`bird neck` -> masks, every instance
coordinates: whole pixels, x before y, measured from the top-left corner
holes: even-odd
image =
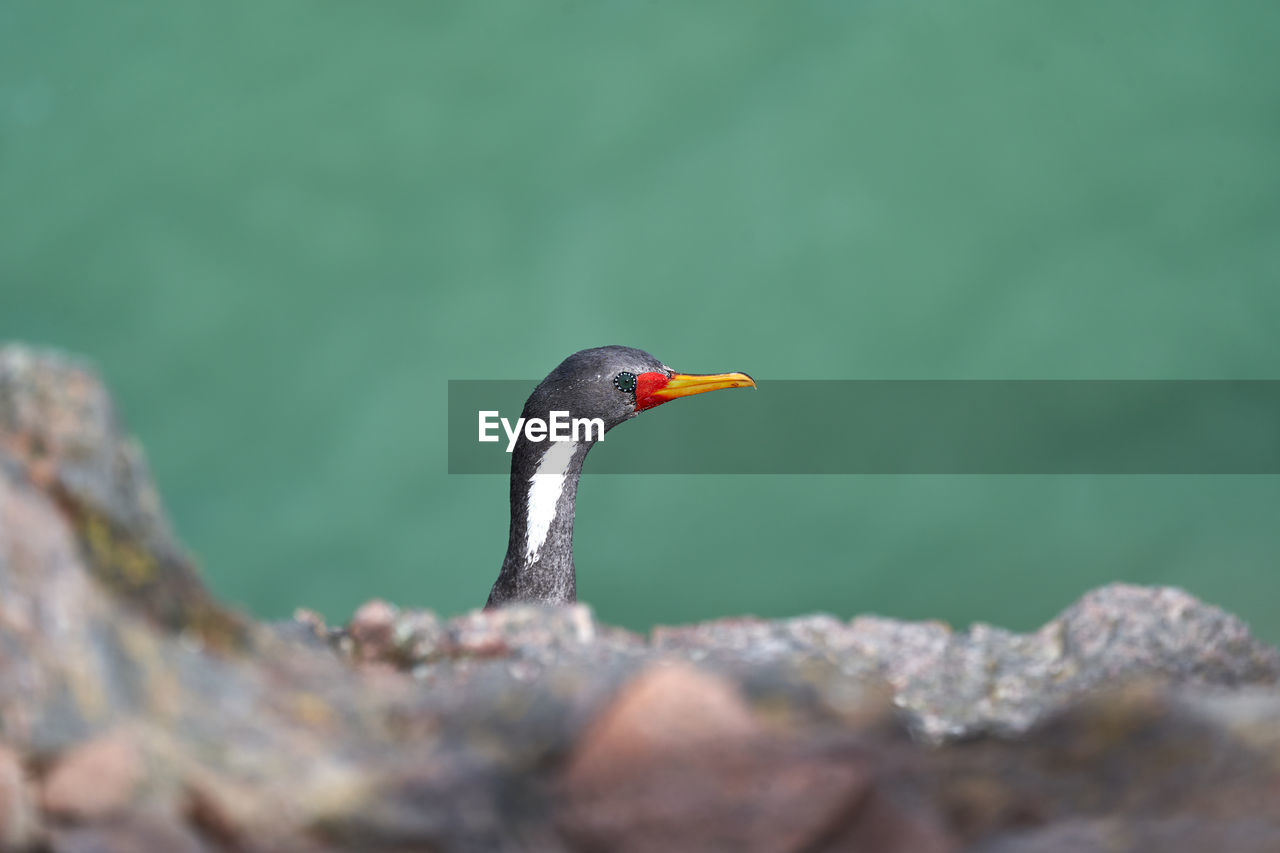
[[[552,602],[571,602],[576,600],[576,579],[573,561],[572,542],[577,487],[585,457],[592,444],[569,442],[529,442],[522,435],[513,452],[510,486],[511,513],[508,550],[499,576],[490,594],[488,606],[522,600]]]

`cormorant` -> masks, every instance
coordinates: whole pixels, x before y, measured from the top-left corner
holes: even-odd
[[[515,601],[569,602],[576,601],[576,581],[572,550],[572,539],[577,487],[585,456],[603,433],[586,430],[576,433],[577,441],[531,441],[522,430],[513,450],[510,481],[511,512],[508,550],[498,577],[488,597],[487,608]],[[608,346],[579,351],[568,357],[541,382],[527,400],[521,416],[550,423],[552,412],[567,412],[570,419],[601,419],[604,432],[645,410],[676,398],[724,388],[755,387],[754,379],[743,373],[693,375],[677,373],[644,350],[621,346]]]

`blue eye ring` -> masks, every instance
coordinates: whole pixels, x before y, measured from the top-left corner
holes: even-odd
[[[637,386],[637,379],[636,374],[624,371],[616,375],[613,380],[613,383],[618,390],[624,392],[634,392]]]

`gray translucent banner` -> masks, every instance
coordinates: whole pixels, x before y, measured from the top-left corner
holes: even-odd
[[[1184,381],[1004,381],[894,381],[761,380],[758,389],[722,390],[665,403],[610,431],[587,458],[585,473],[764,474],[1280,474],[1280,380]],[[493,443],[478,442],[479,411],[497,411],[514,424],[537,381],[454,380],[449,382],[448,472],[456,474],[505,474],[510,467],[506,436]]]

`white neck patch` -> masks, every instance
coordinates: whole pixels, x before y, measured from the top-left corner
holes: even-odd
[[[531,486],[528,492],[525,559],[528,563],[536,560],[544,544],[555,516],[558,504],[564,489],[569,463],[579,444],[569,441],[552,442],[540,460],[537,470],[529,479]]]

